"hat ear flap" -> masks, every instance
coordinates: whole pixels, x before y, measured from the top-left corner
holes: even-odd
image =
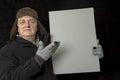
[[[47,33],[46,29],[44,27],[40,22],[41,21],[37,21],[38,25],[37,24],[38,29],[37,33],[41,35],[43,35]]]
[[[10,40],[13,40],[16,36],[17,32],[18,33],[17,20],[16,18],[11,29],[10,34]]]

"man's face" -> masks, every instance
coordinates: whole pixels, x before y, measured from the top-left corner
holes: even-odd
[[[37,31],[37,20],[34,18],[30,16],[24,16],[19,18],[18,19],[17,25],[18,27],[18,32],[21,37],[35,36]]]

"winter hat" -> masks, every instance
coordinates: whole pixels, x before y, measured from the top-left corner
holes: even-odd
[[[43,25],[42,24],[38,19],[38,14],[34,9],[27,7],[23,7],[25,8],[22,8],[17,11],[16,18],[12,26],[10,34],[10,40],[11,40],[15,39],[16,35],[17,33],[18,35],[18,31],[16,30],[18,30],[17,23],[18,18],[22,17],[23,16],[30,16],[36,19],[37,19],[37,23],[38,23],[37,27],[38,29],[37,34],[41,35],[42,36],[45,34],[47,34],[47,32]]]
[[[16,15],[16,17],[17,19],[23,16],[27,16],[25,15],[29,16],[34,17],[32,18],[38,19],[38,13],[33,9],[29,7],[27,7],[19,9]]]

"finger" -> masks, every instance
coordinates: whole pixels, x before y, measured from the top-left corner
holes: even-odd
[[[97,50],[93,50],[93,55],[99,55],[100,54]]]
[[[55,41],[51,43],[54,45],[50,45],[52,46],[48,49],[50,50],[53,50],[57,48],[60,44],[60,42]]]
[[[39,41],[39,45],[38,46],[39,50],[41,50],[45,47],[44,46],[42,41]]]
[[[101,59],[105,56],[102,54],[98,57]]]
[[[102,50],[94,49],[93,51],[93,55],[98,56],[100,59],[103,58],[104,54],[103,56],[103,51]]]
[[[97,50],[95,49],[101,50],[102,48],[102,47],[99,43],[98,45],[93,47],[93,49],[94,49]]]

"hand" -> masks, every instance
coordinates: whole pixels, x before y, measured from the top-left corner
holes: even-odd
[[[97,46],[93,47],[93,55],[98,56],[101,60],[104,56],[102,47],[99,43],[99,40],[97,40]]]
[[[39,43],[38,49],[36,53],[38,55],[46,61],[53,55],[59,46],[60,44],[60,42],[56,41],[55,41],[51,43],[47,46],[46,45],[45,49],[41,40]]]

